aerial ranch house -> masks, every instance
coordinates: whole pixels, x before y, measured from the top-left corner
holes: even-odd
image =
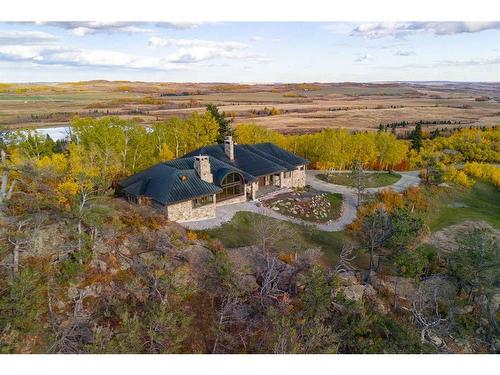
[[[234,143],[232,137],[226,137],[225,143],[203,147],[187,154],[181,158],[157,164],[118,183],[117,193],[131,200],[140,202],[144,200],[150,201],[152,205],[164,210],[169,219],[177,222],[214,218],[217,206],[237,203],[255,199],[262,194],[282,188],[300,188],[305,186],[305,171],[308,161],[271,143],[239,145]]]

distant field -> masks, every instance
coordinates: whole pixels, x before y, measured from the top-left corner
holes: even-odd
[[[186,116],[193,111],[202,111],[207,103],[216,103],[236,125],[242,123],[254,123],[283,132],[312,132],[327,128],[344,128],[364,130],[374,130],[381,124],[408,122],[407,128],[396,128],[398,132],[409,132],[417,121],[424,121],[424,130],[449,127],[491,126],[500,124],[500,84],[474,83],[421,84],[407,83],[375,84],[287,84],[249,85],[206,83],[201,84],[90,81],[84,82],[37,85],[19,84],[0,84],[0,125],[11,128],[58,126],[68,123],[74,115],[99,117],[109,115],[138,119],[146,124],[176,116]]]

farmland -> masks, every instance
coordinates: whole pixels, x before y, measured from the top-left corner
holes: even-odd
[[[380,124],[395,127],[396,132],[404,135],[412,129],[416,122],[421,122],[425,130],[461,127],[493,126],[500,122],[500,85],[496,83],[398,83],[372,84],[349,83],[277,84],[161,83],[111,81],[90,81],[86,82],[39,84],[0,84],[0,125],[9,128],[34,128],[64,126],[75,116],[86,117],[100,117],[112,115],[127,119],[133,119],[145,125],[176,116],[185,117],[194,111],[203,112],[207,103],[215,103],[237,125],[243,123],[254,123],[282,133],[308,133],[327,128],[346,128],[354,130],[376,130]]]

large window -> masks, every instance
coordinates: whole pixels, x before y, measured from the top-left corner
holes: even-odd
[[[193,208],[195,208],[207,205],[213,203],[213,195],[209,195],[207,196],[196,198],[192,200]]]
[[[217,201],[221,201],[229,199],[234,197],[244,195],[244,185],[242,177],[238,173],[234,173],[234,172],[229,174],[222,180],[221,187],[223,190],[222,192],[218,193],[216,197]]]

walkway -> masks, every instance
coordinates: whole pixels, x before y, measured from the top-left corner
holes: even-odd
[[[331,232],[334,231],[340,231],[355,220],[357,211],[356,204],[356,194],[355,189],[341,185],[337,185],[325,182],[317,178],[315,175],[326,172],[315,170],[308,170],[306,183],[316,190],[333,193],[339,193],[343,195],[343,200],[341,216],[336,220],[330,223],[322,224],[317,224],[297,219],[282,215],[273,210],[251,201],[224,206],[216,207],[216,218],[203,220],[180,223],[184,227],[194,230],[202,230],[217,227],[231,220],[236,213],[242,211],[253,212],[277,219],[303,225],[315,225],[319,230]],[[397,172],[403,176],[395,184],[383,187],[366,189],[366,192],[373,193],[389,188],[399,192],[403,191],[412,186],[418,186],[420,182],[418,175],[418,171],[410,172]]]

